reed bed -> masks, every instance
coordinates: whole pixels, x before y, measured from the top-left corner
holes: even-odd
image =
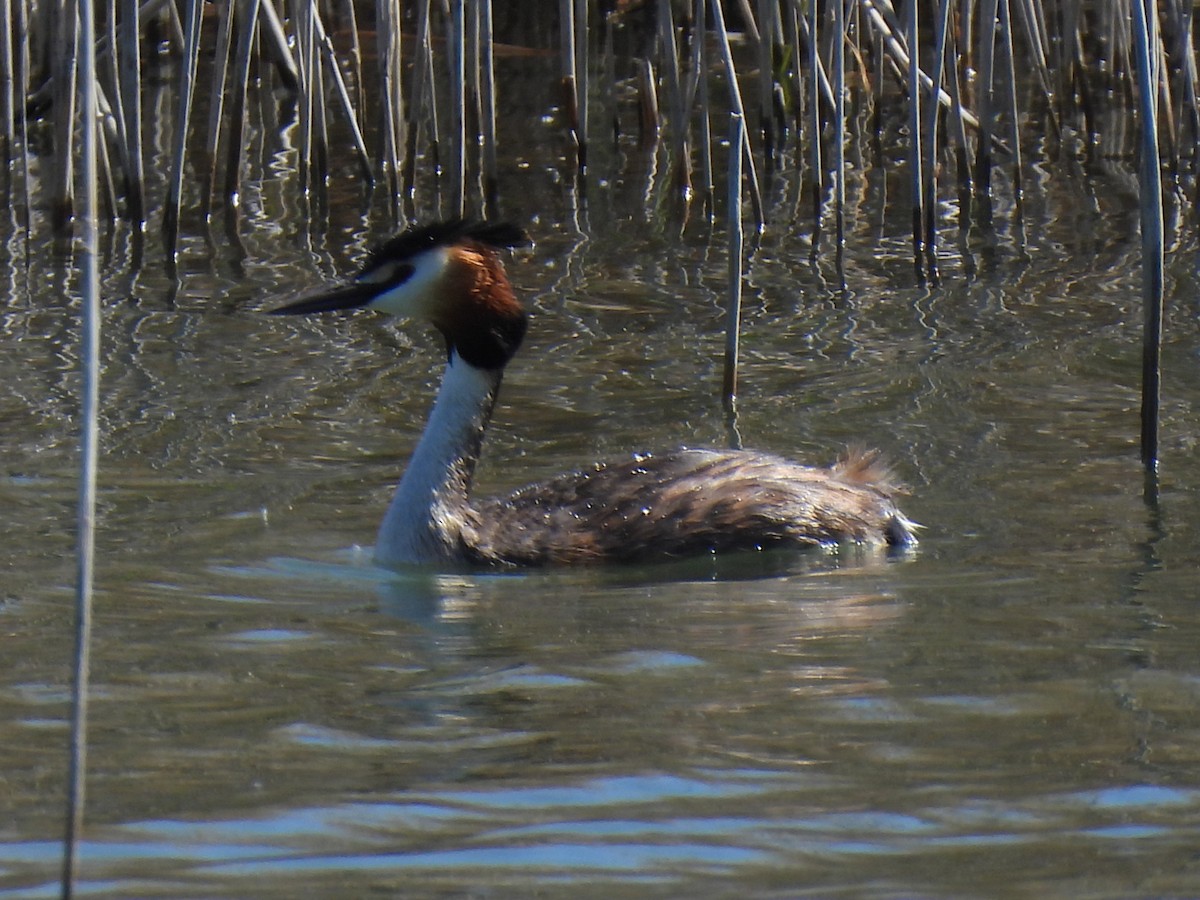
[[[733,428],[744,205],[756,231],[773,227],[763,200],[763,174],[795,167],[806,193],[813,262],[834,266],[838,291],[845,291],[847,153],[877,138],[886,121],[902,122],[907,134],[908,189],[914,285],[949,277],[937,251],[944,234],[990,233],[997,207],[1023,229],[1022,143],[1043,139],[1063,166],[1118,165],[1139,172],[1145,281],[1142,450],[1152,502],[1158,459],[1159,351],[1163,322],[1164,198],[1187,210],[1179,228],[1195,221],[1200,123],[1192,4],[1177,0],[991,0],[894,4],[892,0],[612,0],[536,0],[521,4],[521,16],[551,23],[558,40],[524,50],[557,54],[561,81],[557,114],[572,151],[564,157],[576,209],[586,207],[597,142],[624,140],[619,123],[632,114],[640,124],[640,140],[666,159],[672,213],[685,228],[694,206],[727,226],[730,260],[729,353],[724,390]],[[3,189],[28,235],[35,219],[32,196],[48,198],[49,228],[81,237],[78,273],[85,298],[83,363],[94,366],[99,313],[95,247],[97,233],[121,220],[135,233],[140,266],[142,242],[156,242],[171,272],[183,229],[206,229],[216,215],[235,221],[247,174],[245,130],[252,103],[266,108],[281,91],[295,107],[295,184],[314,209],[325,204],[335,160],[352,155],[365,192],[399,225],[420,209],[465,216],[502,214],[505,182],[496,116],[506,89],[494,63],[499,49],[516,41],[490,0],[374,0],[228,0],[111,0],[96,11],[88,0],[0,0],[0,149],[6,162]],[[156,179],[147,170],[144,82],[170,66],[175,89],[170,172]],[[80,597],[90,593],[90,524],[86,472],[80,508]],[[715,186],[714,160],[726,157],[731,178],[723,195]],[[84,430],[85,463],[94,453],[94,432]],[[94,401],[95,382],[85,380],[84,408]],[[80,600],[82,633],[91,614]]]
[[[957,5],[941,0],[895,8],[890,0],[807,4],[798,0],[621,2],[611,9],[579,0],[545,1],[526,6],[560,22],[558,46],[535,48],[562,58],[562,122],[577,150],[571,164],[587,173],[589,140],[596,140],[592,105],[619,103],[611,91],[596,90],[594,70],[615,71],[618,78],[642,79],[654,132],[666,135],[677,190],[691,194],[690,170],[713,148],[709,122],[736,112],[746,119],[746,172],[753,202],[762,167],[807,164],[812,186],[836,192],[850,117],[882,106],[906,116],[911,152],[914,248],[935,244],[940,189],[966,181],[986,209],[997,164],[1004,164],[1019,198],[1021,142],[1047,128],[1064,155],[1134,155],[1133,141],[1106,147],[1100,128],[1135,134],[1145,120],[1138,98],[1138,39],[1131,0],[1092,5],[1072,0],[1036,5],[1027,0],[993,0]],[[490,0],[340,2],[311,0],[252,0],[208,5],[188,0],[111,0],[91,34],[97,58],[97,99],[103,137],[100,159],[112,214],[138,223],[157,219],[168,238],[178,224],[183,184],[192,174],[204,175],[200,211],[238,201],[246,91],[292,90],[300,123],[297,179],[303,190],[320,193],[328,180],[330,152],[354,154],[365,185],[382,184],[396,199],[414,191],[413,168],[419,161],[441,167],[464,211],[480,212],[500,187],[497,159],[495,46],[507,36],[495,33]],[[78,158],[76,16],[53,16],[33,0],[9,0],[0,6],[7,39],[0,51],[0,98],[6,116],[2,144],[13,180],[24,180],[29,127],[50,131],[56,227],[67,228],[77,209],[73,167]],[[1146,40],[1164,110],[1159,122],[1170,179],[1191,184],[1199,126],[1191,9],[1177,0],[1164,4],[1162,23]],[[173,55],[176,78],[172,172],[164,196],[148,197],[140,98],[146,61],[164,47]],[[651,30],[640,58],[612,59],[613,46],[601,37],[612,29]],[[206,121],[194,119],[198,91],[209,91]],[[959,153],[973,156],[973,172],[946,166]],[[468,177],[483,172],[488,189],[467,191]],[[745,112],[745,85],[758,98],[755,117]],[[971,227],[970,210],[955,206],[959,227]],[[377,66],[363,65],[372,30]],[[1015,77],[1016,58],[1032,77]],[[1088,59],[1089,48],[1106,48],[1106,53]]]
[[[988,226],[996,167],[1005,168],[1007,189],[1020,213],[1022,140],[1046,130],[1064,159],[1128,158],[1148,150],[1134,138],[1148,120],[1139,92],[1152,77],[1167,190],[1194,190],[1197,138],[1200,134],[1191,7],[1177,0],[1165,2],[1145,33],[1133,27],[1136,2],[993,0],[955,4],[942,0],[893,6],[891,0],[810,3],[793,0],[586,3],[582,0],[544,0],[527,7],[560,23],[558,45],[534,49],[559,54],[562,76],[560,113],[580,191],[586,191],[590,143],[604,138],[594,123],[617,120],[618,94],[597,87],[598,68],[640,86],[644,140],[664,143],[674,191],[710,202],[712,124],[736,113],[745,119],[745,176],[756,227],[767,225],[761,197],[762,171],[790,165],[801,168],[813,194],[814,233],[831,218],[837,247],[843,240],[845,155],[856,120],[905,111],[916,276],[935,278],[938,231]],[[249,95],[285,88],[296,103],[299,141],[295,177],[304,194],[319,197],[329,183],[331,154],[357,158],[364,187],[383,187],[399,223],[411,211],[418,165],[437,168],[445,194],[442,213],[480,214],[498,209],[503,181],[497,149],[495,47],[508,37],[496,32],[491,0],[380,1],[254,0],[212,5],[184,0],[111,0],[90,35],[97,59],[100,181],[111,217],[160,227],[167,257],[174,254],[185,183],[200,175],[199,213],[236,207],[245,170],[242,138]],[[69,229],[76,212],[78,15],[49,15],[50,4],[2,0],[0,16],[11,24],[0,54],[0,101],[7,112],[2,142],[12,181],[28,189],[29,128],[51,133],[50,165],[39,170],[52,188],[55,228]],[[175,134],[170,176],[160,196],[149,196],[142,120],[142,79],[166,51],[175,67]],[[638,58],[612,59],[612,29],[647,31]],[[1140,40],[1153,67],[1143,76],[1138,69]],[[192,111],[205,90],[208,114],[202,122]],[[701,168],[700,191],[693,191],[692,172]],[[758,98],[751,116],[743,97]]]

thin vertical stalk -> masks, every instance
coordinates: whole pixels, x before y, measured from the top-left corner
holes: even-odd
[[[874,69],[871,81],[871,134],[872,148],[877,160],[881,161],[883,156],[882,143],[883,139],[884,101],[885,82],[889,56],[896,57],[889,51],[889,41],[894,39],[890,25],[875,23],[872,14],[876,12],[873,7],[868,6],[868,17],[875,26],[871,30],[871,56],[874,61]],[[886,179],[881,179],[882,200],[886,204],[887,192]],[[869,4],[872,0],[862,0]]]
[[[839,263],[839,285],[844,288],[844,280],[840,277],[841,267],[840,263],[844,249],[845,171],[845,143],[846,137],[845,98],[846,94],[844,49],[846,40],[844,0],[834,0],[832,77],[835,100],[834,131],[833,147],[834,151],[833,167],[834,171],[835,235],[836,257]]]
[[[310,74],[309,95],[313,137],[312,158],[316,176],[316,182],[320,187],[324,199],[324,188],[329,176],[329,153],[327,95],[325,87],[325,69],[321,60],[321,40],[323,32],[317,0],[310,0],[310,30],[308,47]]]
[[[234,3],[221,3],[218,8],[219,22],[217,32],[217,46],[214,53],[208,129],[205,144],[205,154],[202,163],[205,173],[205,187],[200,198],[201,210],[205,217],[209,216],[217,178],[217,154],[226,97],[226,86],[228,82],[234,18]]]
[[[640,144],[644,147],[655,145],[658,139],[661,120],[654,64],[650,59],[641,59],[639,69],[638,107],[639,111],[639,134]]]
[[[576,134],[578,145],[578,162],[581,188],[587,184],[582,179],[586,173],[588,162],[589,86],[589,66],[588,37],[589,31],[588,0],[575,0],[574,27],[574,63],[575,69],[574,76],[576,114],[577,118]]]
[[[95,13],[90,0],[79,0],[78,12],[80,28],[86,39],[81,41],[78,55],[80,96],[80,148],[79,169],[81,188],[79,215],[80,235],[79,263],[81,306],[81,334],[80,338],[81,388],[80,482],[77,512],[76,626],[67,797],[67,813],[61,888],[61,897],[70,898],[73,894],[86,794],[86,743],[93,599],[97,450],[99,429],[100,319],[97,219],[97,79],[94,42]]]
[[[202,0],[189,0],[186,7],[185,36],[181,65],[179,105],[174,143],[171,178],[163,214],[163,226],[168,261],[173,264],[176,252],[185,162],[187,137],[190,119],[200,39]]]
[[[164,3],[163,5],[166,11],[165,20],[165,25],[170,32],[170,38],[178,48],[182,48],[187,40],[184,31],[184,25],[179,16],[179,11],[177,5],[173,0]]]
[[[912,196],[912,245],[914,265],[917,279],[923,279],[924,235],[924,213],[923,194],[924,182],[921,140],[921,105],[920,101],[921,83],[917,3],[913,0],[905,5],[905,29],[909,55],[908,79],[911,182]],[[935,114],[937,109],[937,84],[935,84],[930,105]]]
[[[803,126],[804,92],[803,73],[801,62],[803,50],[800,35],[798,19],[802,14],[795,0],[790,0],[784,11],[784,21],[786,29],[786,38],[791,56],[791,66],[794,73],[792,96],[792,117],[793,127],[797,135],[802,134]]]
[[[825,178],[822,148],[822,128],[819,80],[817,75],[821,67],[818,39],[819,29],[819,4],[812,1],[809,5],[809,26],[807,30],[807,41],[810,70],[810,91],[808,115],[808,123],[810,135],[810,173],[813,201],[813,222],[812,257],[814,261],[819,251],[822,228],[822,201]]]
[[[773,111],[774,68],[772,58],[772,47],[774,34],[773,19],[778,9],[777,0],[757,0],[759,39],[757,46],[759,69],[759,107],[760,127],[763,139],[764,157],[769,163],[774,160],[777,152],[775,126]]]
[[[240,26],[232,82],[233,86],[231,100],[230,131],[227,149],[224,194],[226,202],[233,204],[237,201],[240,182],[245,114],[251,59],[256,32],[259,22],[260,0],[242,0],[239,18]]]
[[[1142,240],[1144,324],[1143,337],[1141,418],[1141,459],[1146,472],[1147,500],[1157,499],[1156,475],[1158,463],[1161,345],[1162,333],[1164,244],[1161,173],[1158,140],[1158,74],[1154,47],[1160,41],[1155,0],[1132,0],[1134,33],[1133,50],[1137,76],[1139,109],[1141,116],[1140,138],[1141,142],[1141,194],[1140,215]]]
[[[292,16],[295,32],[295,55],[299,77],[298,120],[298,164],[301,193],[308,196],[311,188],[313,153],[313,133],[314,77],[311,16],[313,9],[311,0],[295,0],[292,4]]]
[[[50,57],[50,49],[54,42],[62,36],[59,26],[65,6],[65,0],[53,0],[49,2],[35,3],[29,0],[26,10],[29,40],[27,44],[31,77],[31,84],[36,74],[43,83],[30,99],[33,102],[44,102],[46,94],[54,90],[55,86],[52,79],[48,82],[44,79],[45,74],[56,72],[56,67]]]
[[[963,113],[963,99],[960,84],[958,55],[956,51],[956,40],[952,32],[946,44],[946,54],[949,95],[951,102],[950,112],[951,132],[955,139],[959,204],[959,217],[958,222],[960,233],[969,230],[972,208],[972,182],[969,152]]]
[[[430,130],[429,143],[434,164],[433,168],[440,182],[443,172],[443,161],[442,146],[444,142],[442,126],[439,116],[437,97],[437,86],[434,67],[434,54],[430,43],[427,47],[422,59],[425,70],[424,75],[425,90],[424,95],[428,113]],[[428,32],[425,37],[431,37]]]
[[[381,162],[389,187],[389,195],[393,201],[402,194],[400,153],[402,148],[401,109],[402,104],[399,19],[395,14],[395,0],[376,0],[376,27],[377,55],[381,88],[380,96],[381,134]]]
[[[262,0],[259,9],[259,25],[263,46],[270,54],[284,87],[290,90],[300,90],[300,74],[290,48],[288,39],[275,7],[273,0]]]
[[[999,9],[1002,30],[1001,59],[1006,71],[1008,111],[1011,125],[1013,165],[1013,192],[1016,214],[1019,220],[1022,216],[1023,207],[1022,157],[1020,143],[1020,122],[1017,115],[1016,84],[1016,77],[1013,42],[1013,26],[1010,0],[1000,0]]]
[[[750,188],[752,205],[757,230],[761,230],[765,222],[765,213],[748,133],[744,126],[745,112],[732,55],[731,45],[722,10],[720,0],[711,0],[710,7],[717,36],[717,42],[721,50],[727,82],[729,87],[732,112],[741,117],[743,125],[739,130],[742,140],[742,147],[745,154],[745,166]]]
[[[451,85],[450,90],[451,127],[453,146],[452,209],[454,216],[463,217],[466,211],[466,113],[465,61],[466,49],[465,20],[465,0],[452,0],[449,43],[451,53],[450,64]]]
[[[1111,87],[1117,95],[1116,102],[1132,106],[1137,103],[1137,86],[1135,82],[1136,63],[1132,57],[1133,49],[1132,45],[1133,39],[1129,8],[1130,0],[1120,3],[1107,4],[1106,9],[1106,37],[1113,52]],[[1128,116],[1118,116],[1115,122],[1105,123],[1112,127],[1104,133],[1108,147],[1104,151],[1124,155],[1134,152],[1132,147],[1138,143],[1136,133],[1131,136],[1134,124]]]
[[[701,189],[705,211],[710,220],[714,214],[714,189],[710,121],[710,102],[708,81],[706,43],[702,29],[705,18],[705,0],[695,0],[694,19],[697,31],[693,36],[692,60],[694,85],[698,101],[699,113],[699,128],[697,147],[700,157]],[[684,108],[690,108],[690,100]]]
[[[1194,143],[1200,140],[1200,102],[1196,59],[1193,47],[1194,9],[1193,4],[1180,2],[1177,14],[1176,54],[1179,60],[1181,84],[1181,117],[1188,125],[1190,132],[1190,140]],[[1193,151],[1193,169],[1196,163],[1196,153]]]
[[[464,9],[465,25],[465,53],[466,105],[467,153],[468,170],[474,167],[476,187],[481,189],[483,112],[481,104],[481,84],[480,19],[479,0],[468,0]]]
[[[924,127],[925,159],[922,189],[925,224],[924,233],[926,263],[931,279],[937,280],[937,199],[936,195],[938,147],[938,122],[940,107],[937,98],[941,87],[947,54],[947,42],[950,11],[950,0],[939,0],[935,30],[932,67],[930,73],[933,89]]]
[[[961,53],[962,69],[964,73],[975,68],[977,59],[972,55],[976,47],[973,27],[975,19],[976,0],[962,0],[958,12],[958,20],[959,33],[956,37]]]
[[[1047,108],[1051,132],[1061,133],[1054,105],[1054,92],[1051,86],[1052,80],[1046,58],[1046,41],[1042,7],[1040,3],[1036,5],[1030,0],[1015,0],[1018,14],[1024,24],[1028,41],[1028,60],[1032,61],[1034,72],[1037,76]],[[1010,1],[1006,16],[1011,19],[1012,11]],[[1011,47],[1013,38],[1008,39]]]
[[[740,325],[742,287],[742,259],[744,243],[742,220],[742,153],[740,148],[744,146],[744,116],[735,112],[730,114],[729,145],[728,202],[728,268],[726,334],[722,397],[727,412],[732,421],[736,414],[737,374],[739,357]]]
[[[73,214],[74,174],[74,151],[75,93],[79,50],[78,19],[75,1],[56,0],[46,5],[58,11],[52,22],[55,33],[55,45],[63,51],[52,53],[51,67],[54,73],[52,87],[52,100],[55,116],[54,155],[53,159],[52,220],[55,231],[61,233],[66,229]]]
[[[816,80],[814,95],[815,101],[823,101],[825,109],[832,111],[835,103],[833,92],[825,66],[818,38],[819,33],[818,26],[821,6],[809,4],[809,18],[799,17],[798,22],[802,37],[806,42],[810,64],[813,68],[813,74]],[[858,0],[865,5],[871,0]],[[793,2],[802,2],[802,0],[793,0]]]
[[[344,5],[347,27],[350,39],[350,70],[352,74],[355,93],[352,107],[359,111],[360,117],[366,109],[366,97],[362,69],[362,51],[354,0],[345,0]],[[376,28],[399,32],[399,16],[394,16],[385,19],[377,20]]]
[[[1179,158],[1179,137],[1172,96],[1171,81],[1167,74],[1165,57],[1166,51],[1160,36],[1156,39],[1153,49],[1155,56],[1155,67],[1159,75],[1158,82],[1160,95],[1158,113],[1162,141],[1166,143],[1165,154],[1170,163],[1173,176],[1177,179],[1180,173]]]
[[[15,125],[16,119],[14,103],[16,95],[14,82],[15,74],[14,39],[12,0],[0,0],[0,115],[3,119],[2,129],[3,145],[2,160],[7,163],[15,149]]]
[[[683,91],[679,75],[680,69],[678,49],[675,38],[675,26],[669,0],[659,0],[657,7],[657,28],[662,60],[661,70],[664,74],[670,106],[671,166],[672,182],[686,198],[690,185],[690,161],[686,152],[688,127],[684,104]]]
[[[994,81],[993,77],[998,0],[984,0],[981,6],[978,51],[977,106],[979,121],[979,129],[976,156],[975,188],[986,218],[990,220],[991,180],[992,158],[992,145],[994,118],[993,99]]]
[[[29,259],[29,242],[31,234],[30,164],[29,157],[28,122],[27,107],[26,103],[16,103],[17,127],[21,147],[20,162],[20,175],[22,186],[22,203],[26,258],[27,264]],[[28,18],[25,0],[16,0],[14,20],[15,52],[15,81],[16,97],[26,97],[28,90],[30,62],[29,49]]]
[[[405,195],[411,198],[415,190],[416,157],[421,113],[425,105],[427,94],[432,94],[433,88],[429,74],[432,70],[430,58],[430,10],[431,0],[421,0],[418,7],[417,36],[417,47],[413,67],[413,73],[410,98],[407,110],[407,125],[405,137],[405,151],[401,188]],[[433,120],[431,143],[432,157],[436,168],[439,154],[435,104],[430,103]]]
[[[315,39],[324,63],[321,72],[328,71],[333,83],[335,96],[349,127],[363,178],[370,186],[374,181],[369,156],[361,130],[358,116],[340,67],[332,41],[319,17],[313,16],[316,32]],[[323,86],[320,93],[319,116],[322,143],[327,157],[328,139],[327,134],[324,96],[325,92]]]
[[[121,97],[121,111],[124,118],[125,152],[125,163],[128,175],[126,183],[126,201],[130,219],[135,223],[135,232],[140,234],[145,222],[145,174],[142,135],[141,105],[142,99],[140,71],[141,66],[140,45],[140,17],[138,0],[120,0],[120,30],[118,35],[119,75],[119,93]]]
[[[299,37],[298,52],[305,74],[303,95],[301,99],[301,122],[302,144],[301,158],[305,167],[306,183],[310,191],[314,186],[322,189],[328,178],[328,142],[324,76],[319,49],[320,39],[323,32],[317,0],[308,0],[303,5],[303,11],[297,18]]]
[[[1058,77],[1055,93],[1060,105],[1060,113],[1063,120],[1067,120],[1083,107],[1086,90],[1079,81],[1078,71],[1081,37],[1079,29],[1079,5],[1077,0],[1064,0],[1057,12],[1057,25],[1060,39],[1050,44],[1055,50],[1055,71]],[[1080,87],[1078,101],[1075,95],[1077,83]],[[1084,135],[1085,145],[1090,143]]]
[[[562,61],[561,92],[567,127],[575,143],[577,167],[579,163],[580,145],[581,136],[579,131],[576,50],[577,44],[575,34],[576,27],[575,14],[576,9],[574,0],[561,0],[560,6],[561,28],[560,38]]]
[[[493,38],[493,19],[492,0],[478,0],[480,69],[481,77],[480,83],[481,127],[483,146],[483,185],[485,217],[490,218],[498,216],[498,193],[499,187],[496,133],[496,92]]]
[[[600,65],[600,89],[602,96],[612,98],[617,97],[615,66],[615,28],[613,16],[603,16],[604,33],[601,41],[602,53]],[[609,103],[608,108],[613,150],[618,150],[622,132],[619,109],[617,103]]]
[[[107,212],[109,221],[114,220],[117,214],[118,198],[109,147],[109,143],[120,145],[121,139],[116,123],[116,118],[101,85],[97,84],[95,88],[99,119],[98,126],[102,126],[97,146],[99,171],[103,178],[104,196],[104,208]],[[108,141],[104,140],[105,136],[109,137]]]

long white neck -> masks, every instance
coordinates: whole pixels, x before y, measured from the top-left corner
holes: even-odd
[[[503,370],[485,370],[469,365],[452,352],[426,427],[392,499],[376,540],[375,559],[381,565],[416,564],[461,560],[463,556],[462,536],[465,525],[470,530],[468,494],[485,430],[490,419]]]

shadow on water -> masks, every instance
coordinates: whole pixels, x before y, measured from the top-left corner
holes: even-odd
[[[508,598],[528,593],[566,596],[586,592],[653,590],[664,586],[734,587],[760,581],[774,583],[784,579],[813,579],[870,574],[886,576],[887,568],[914,560],[919,548],[870,548],[851,545],[813,548],[807,550],[781,549],[710,555],[635,565],[453,573],[417,567],[392,570],[370,564],[370,552],[359,548],[343,553],[350,561],[323,563],[302,559],[276,558],[264,567],[222,568],[221,575],[277,579],[284,590],[291,584],[315,585],[324,583],[344,590],[368,592],[377,599],[379,612],[436,632],[439,628],[465,618],[460,611],[486,597],[495,597],[499,603],[514,602]]]

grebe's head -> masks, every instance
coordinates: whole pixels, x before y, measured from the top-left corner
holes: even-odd
[[[529,240],[521,229],[509,223],[450,221],[413,228],[398,234],[374,250],[354,280],[270,311],[275,314],[301,314],[368,307],[401,317],[427,320],[436,326],[446,338],[448,353],[480,369],[501,369],[518,350],[526,328],[526,314],[514,294],[497,251],[526,244]]]

